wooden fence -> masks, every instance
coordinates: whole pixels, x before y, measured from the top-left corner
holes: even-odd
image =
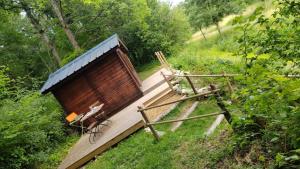
[[[144,107],[140,106],[139,105],[138,110],[142,115],[146,124],[145,123],[145,127],[149,127],[150,130],[156,140],[159,141],[159,136],[155,129],[154,130],[154,125],[162,124],[171,123],[179,121],[185,121],[189,120],[198,119],[211,116],[215,116],[220,114],[224,114],[225,117],[229,124],[231,123],[232,119],[231,115],[227,109],[226,109],[225,105],[222,100],[222,98],[220,95],[220,90],[215,87],[215,85],[210,85],[210,91],[199,94],[198,93],[192,96],[187,97],[182,99],[180,99],[166,103],[161,104],[152,106]],[[167,105],[192,99],[196,99],[200,98],[204,96],[207,96],[210,95],[214,96],[217,102],[217,104],[220,108],[223,111],[220,113],[214,113],[202,115],[195,116],[181,119],[169,120],[157,122],[150,122],[145,112],[145,111]]]

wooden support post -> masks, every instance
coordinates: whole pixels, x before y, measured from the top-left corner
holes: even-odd
[[[228,77],[227,75],[226,77],[226,74],[223,70],[223,74],[225,79],[227,83],[228,88],[231,95],[233,92],[233,88]]]
[[[194,94],[198,94],[198,93],[195,87],[194,86],[194,85],[191,80],[189,76],[185,76],[191,87],[194,93]],[[186,73],[183,74],[186,75]]]
[[[168,62],[166,58],[162,52],[160,50],[160,53],[162,57],[167,65],[169,70],[171,71],[172,75],[173,77],[174,75],[176,72],[175,73],[171,66]]]
[[[142,107],[138,106],[138,109],[140,110],[138,110],[142,115],[146,123],[146,126],[150,128],[150,130],[157,141],[159,141],[159,135],[158,134],[150,123],[150,122]]]
[[[158,52],[155,52],[155,54],[159,61],[162,66],[164,66],[164,63],[161,58]]]
[[[214,93],[214,95],[217,101],[217,104],[223,112],[224,115],[229,124],[231,124],[232,120],[231,114],[229,112],[224,104],[222,100],[222,98],[219,92],[218,91]],[[215,85],[211,84],[210,86],[212,91],[215,91],[216,89]]]
[[[164,55],[160,50],[159,52],[158,52],[161,57],[161,58],[167,66],[168,67],[170,68],[170,66],[166,59]]]
[[[167,83],[172,91],[174,91],[173,86],[164,73],[161,71],[161,75],[162,75],[164,79]]]

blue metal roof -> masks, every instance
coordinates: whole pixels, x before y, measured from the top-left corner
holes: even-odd
[[[117,46],[121,45],[125,47],[122,42],[119,38],[117,34],[115,34],[110,37],[96,46],[86,52],[72,61],[57,70],[53,73],[49,75],[48,79],[41,89],[41,93],[46,93],[50,90],[49,89],[74,73],[84,67],[109,51],[113,48]]]

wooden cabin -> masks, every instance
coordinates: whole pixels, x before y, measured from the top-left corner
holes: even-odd
[[[126,47],[119,38],[118,35],[115,34],[67,64],[50,75],[48,79],[41,89],[41,93],[45,94],[46,93],[51,92],[62,106],[67,115],[75,111],[78,114],[89,112],[89,107],[97,102],[104,103],[103,109],[108,117],[114,114],[139,98],[143,95],[141,88],[141,82],[133,66],[128,57],[128,51]]]

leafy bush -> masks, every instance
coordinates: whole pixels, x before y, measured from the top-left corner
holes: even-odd
[[[7,97],[8,93],[8,87],[7,87],[10,80],[8,76],[7,77],[6,72],[7,68],[3,66],[1,67],[0,68],[0,98],[1,100],[6,97]]]
[[[15,101],[10,99],[2,100],[2,105],[0,109],[0,168],[34,168],[47,159],[48,154],[56,144],[64,139],[64,131],[63,124],[61,121],[61,112],[62,112],[57,103],[52,97],[46,96],[41,97],[39,93],[35,92],[29,92],[20,99],[21,100]]]
[[[246,76],[239,80],[242,88],[236,96],[242,105],[241,108],[244,114],[241,118],[237,119],[234,124],[238,142],[241,148],[249,147],[251,142],[258,139],[264,148],[267,157],[274,159],[277,153],[276,160],[281,160],[282,154],[287,154],[300,147],[300,134],[299,130],[300,126],[300,79],[285,77],[285,74],[299,73],[300,37],[299,30],[299,1],[295,0],[288,0],[286,1],[278,1],[279,10],[273,14],[273,17],[267,18],[256,12],[257,17],[251,17],[248,23],[242,25],[244,34],[240,40],[240,54],[244,56],[245,65],[244,72]],[[280,167],[288,167],[292,168],[300,162],[299,154],[292,153],[294,158],[287,163],[277,165]],[[289,157],[284,158],[289,160]]]

